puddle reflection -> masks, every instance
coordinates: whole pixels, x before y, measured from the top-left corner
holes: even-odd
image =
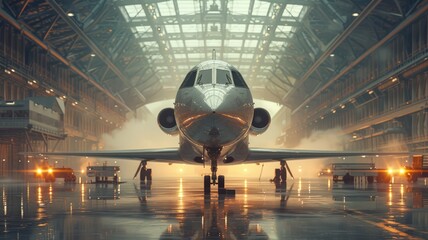
[[[347,234],[347,239],[360,239],[366,236],[383,238],[422,237],[428,235],[428,188],[422,184],[374,184],[365,186],[340,184],[318,179],[312,180],[298,179],[277,190],[273,184],[249,180],[230,181],[230,186],[236,189],[237,194],[233,197],[219,195],[214,191],[209,198],[204,196],[199,181],[185,178],[143,183],[132,182],[119,185],[109,184],[14,183],[1,185],[2,197],[0,212],[3,221],[0,225],[0,239],[107,239],[144,237],[144,239],[279,239],[310,238],[327,239],[338,238]]]

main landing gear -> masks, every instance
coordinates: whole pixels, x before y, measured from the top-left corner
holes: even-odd
[[[134,176],[134,180],[137,175],[139,171],[140,173],[140,184],[142,188],[144,187],[148,189],[152,188],[151,187],[152,179],[152,169],[148,169],[147,166],[147,160],[142,160]]]
[[[277,191],[286,189],[287,175],[287,171],[288,171],[290,175],[294,180],[294,177],[288,165],[285,160],[281,160],[280,163],[280,168],[275,169],[275,176],[272,180],[271,178],[271,182],[275,183],[275,186]]]

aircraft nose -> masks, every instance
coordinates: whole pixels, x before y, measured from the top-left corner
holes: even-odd
[[[226,94],[224,90],[217,88],[213,88],[206,92],[205,96],[204,101],[209,109],[206,110],[213,112],[214,112],[218,110],[221,105],[224,101],[225,97]]]

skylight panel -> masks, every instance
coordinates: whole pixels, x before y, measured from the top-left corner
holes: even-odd
[[[258,41],[259,40],[245,40],[244,47],[250,47],[254,48],[257,47]]]
[[[138,44],[142,47],[140,48],[147,50],[153,48],[153,46],[157,47],[157,43],[153,42],[141,42]],[[149,52],[148,50],[147,53]]]
[[[250,1],[246,0],[233,0],[228,6],[232,14],[237,15],[241,14],[243,15],[247,15],[249,10]]]
[[[271,3],[258,0],[259,1],[256,1],[254,5],[253,12],[252,14],[258,16],[267,16],[269,8]]]
[[[138,26],[134,28],[136,29],[136,31],[141,34],[148,33],[148,32],[152,32],[152,28],[149,26]]]
[[[143,42],[144,46],[151,47],[149,48],[157,47],[157,45],[158,45],[156,41],[145,41]]]
[[[156,54],[158,55],[151,55],[151,57],[149,57],[153,60],[156,60],[163,59],[162,55]]]
[[[141,4],[137,4],[135,5],[126,5],[124,6],[126,11],[128,15],[131,19],[135,17],[144,17],[146,16],[142,6]]]
[[[243,71],[247,71],[251,68],[250,67],[249,65],[244,65],[240,66],[241,67],[237,70]]]
[[[190,70],[190,67],[187,65],[178,65],[177,69],[178,68],[180,70]]]
[[[259,25],[254,24],[250,24],[248,30],[249,33],[260,33],[262,31],[263,25],[257,24]]]
[[[200,62],[200,59],[205,59],[205,54],[203,53],[189,53],[188,55],[189,59],[198,59]]]
[[[221,47],[221,40],[206,40],[206,45],[209,47]]]
[[[275,36],[278,37],[289,37],[293,28],[292,26],[286,26],[280,25],[276,27]]]
[[[283,16],[286,17],[293,17],[298,18],[303,9],[303,7],[302,5],[288,4],[287,4],[285,9],[283,13]]]
[[[242,58],[245,59],[253,59],[254,55],[255,54],[251,54],[246,53],[242,54]]]
[[[204,44],[203,40],[186,40],[185,42],[187,47],[203,47],[204,45]]]
[[[226,53],[225,52],[224,57],[226,61],[232,59],[236,59],[240,57],[240,53]]]
[[[171,47],[173,48],[177,48],[184,47],[184,44],[182,40],[170,40]]]
[[[271,49],[275,49],[279,48],[277,49],[281,48],[282,44],[283,46],[283,42],[281,41],[271,41],[270,46]]]
[[[174,55],[176,59],[185,59],[186,58],[186,54],[176,54]]]
[[[180,33],[180,29],[178,25],[166,25],[164,26],[167,33]]]
[[[193,15],[197,13],[196,9],[199,10],[199,6],[196,1],[192,0],[180,0],[179,3],[179,11],[180,15]]]
[[[165,2],[161,2],[157,3],[159,11],[161,16],[174,16],[176,15],[173,3],[172,1],[163,1]]]
[[[200,32],[202,31],[202,27],[201,24],[183,24],[182,26],[183,32]]]
[[[246,24],[228,24],[228,28],[230,32],[239,32],[241,33],[245,32],[246,28]]]
[[[232,47],[241,47],[242,45],[243,40],[228,40],[228,42],[227,46]]]
[[[166,70],[169,68],[166,66],[156,66],[156,70],[163,71],[161,70]]]

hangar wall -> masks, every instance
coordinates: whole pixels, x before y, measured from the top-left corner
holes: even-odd
[[[303,107],[292,110],[291,123],[286,130],[286,146],[293,146],[298,140],[308,136],[313,130],[324,130],[340,126],[344,133],[353,136],[347,147],[352,150],[407,150],[408,146],[411,150],[427,152],[428,148],[428,28],[428,15],[425,13],[396,34],[384,44],[374,49],[358,64],[341,77],[328,80],[324,90],[317,94]]]
[[[58,141],[57,137],[46,134],[42,138],[38,138],[31,134],[31,129],[2,129],[9,134],[0,134],[0,146],[1,174],[14,173],[18,170],[33,169],[40,159],[29,159],[17,153],[23,151],[50,151],[54,149],[67,151],[90,150],[98,149],[101,135],[121,126],[124,122],[128,111],[118,106],[115,102],[86,80],[74,72],[66,65],[55,57],[49,50],[44,49],[25,36],[18,30],[5,22],[1,22],[0,33],[0,101],[14,101],[21,100],[36,96],[55,97],[63,101],[65,106],[64,123],[64,129],[66,136],[63,141]]]

